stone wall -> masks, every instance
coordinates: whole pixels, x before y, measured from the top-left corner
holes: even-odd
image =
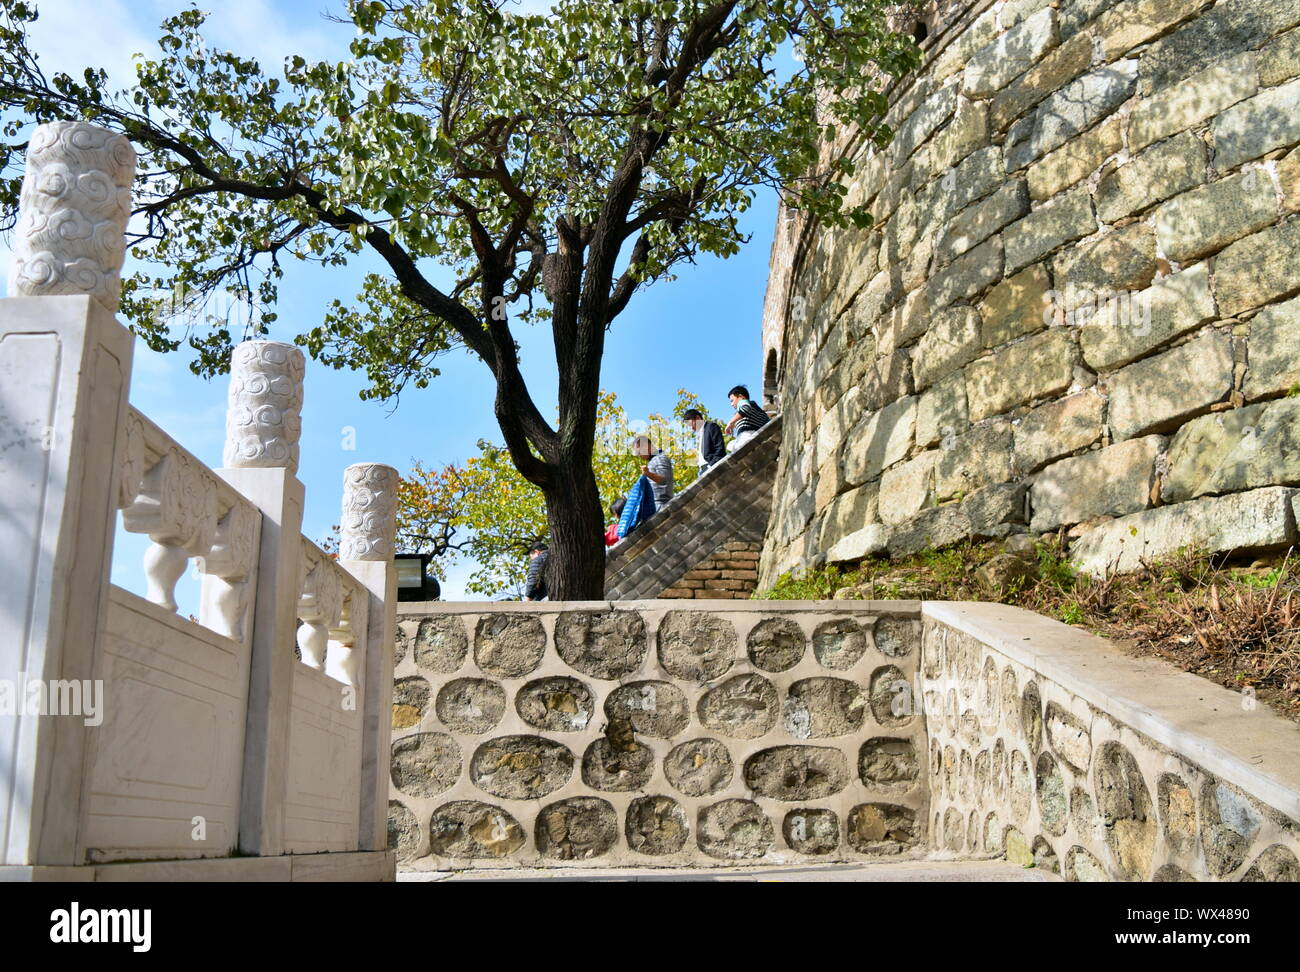
[[[943,855],[999,857],[1044,867],[1077,881],[1300,881],[1300,747],[1294,726],[1247,698],[1156,661],[1129,658],[1103,640],[1006,605],[926,603],[922,681],[929,745],[932,844]]]
[[[681,491],[646,524],[607,553],[605,596],[614,599],[673,597],[746,598],[755,587],[756,563],[739,554],[759,548],[769,519],[782,424],[779,414],[754,436]],[[743,571],[743,576],[723,576],[722,571]],[[694,580],[713,582],[696,586]]]
[[[654,866],[847,860],[923,852],[926,814],[923,725],[911,700],[921,640],[918,603],[718,603],[701,612],[670,601],[525,605],[406,605],[398,622],[389,842],[410,868],[449,868],[492,865],[640,864]]]
[[[869,204],[876,222],[870,231],[824,229],[783,213],[778,226],[764,320],[765,361],[786,418],[771,519],[765,541],[760,584],[793,567],[1027,531],[1071,533],[1079,566],[1096,573],[1117,559],[1124,568],[1192,541],[1216,550],[1281,548],[1295,541],[1300,461],[1300,216],[1300,3],[1285,0],[1006,0],[942,5],[932,22],[923,68],[890,91],[893,143],[881,152],[850,136],[840,142],[856,163],[847,200]]]

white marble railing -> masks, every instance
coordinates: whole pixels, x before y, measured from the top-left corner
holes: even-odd
[[[233,352],[223,466],[211,469],[127,402],[134,337],[115,317],[134,154],[127,140],[88,124],[60,123],[38,128],[30,141],[9,298],[0,301],[0,423],[8,438],[0,457],[0,552],[16,576],[0,590],[0,682],[13,692],[38,682],[47,693],[99,698],[98,712],[64,712],[49,704],[0,719],[0,764],[11,769],[0,781],[0,878],[34,876],[37,868],[80,867],[127,858],[273,857],[310,851],[385,851],[396,576],[392,563],[397,474],[391,467],[362,463],[343,470],[342,557],[337,561],[301,534],[306,489],[297,478],[305,365],[300,349],[273,341],[244,342]],[[110,574],[118,512],[122,529],[148,537],[144,598],[112,585]],[[203,584],[197,621],[177,614],[177,583],[192,562]]]

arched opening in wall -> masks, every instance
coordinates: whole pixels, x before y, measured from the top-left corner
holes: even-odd
[[[768,350],[764,372],[763,393],[763,404],[766,409],[779,409],[778,394],[778,371],[777,352],[774,347]]]
[[[923,42],[928,36],[929,31],[926,23],[922,20],[918,20],[914,25],[912,31],[912,35],[915,41],[919,44]]]

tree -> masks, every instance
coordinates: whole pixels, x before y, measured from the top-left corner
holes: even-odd
[[[503,447],[480,440],[479,453],[462,463],[435,468],[414,460],[411,470],[403,477],[399,493],[398,546],[405,551],[431,553],[431,570],[442,580],[449,564],[463,557],[478,565],[467,584],[469,592],[489,596],[508,594],[517,596],[522,590],[529,548],[536,542],[549,540],[545,501],[541,491],[518,474]],[[679,435],[682,414],[688,407],[706,411],[696,397],[682,388],[671,419],[654,413],[645,423],[631,424],[613,393],[601,392],[598,407],[598,438],[593,455],[593,467],[603,510],[630,487],[639,473],[640,462],[631,455],[629,445],[635,434],[646,434],[673,459],[675,488],[681,490],[697,477],[694,436]]]
[[[609,0],[558,0],[549,16],[511,13],[507,0],[349,1],[347,17],[357,32],[350,61],[312,63],[289,57],[279,77],[235,53],[207,50],[200,34],[204,14],[192,8],[164,21],[160,59],[139,61],[135,87],[110,93],[103,71],[46,79],[27,43],[25,27],[36,15],[30,2],[0,0],[0,103],[11,115],[6,138],[20,138],[24,122],[81,117],[127,134],[142,152],[132,253],[158,270],[126,280],[122,311],[154,349],[175,349],[181,341],[156,315],[150,287],[199,303],[217,290],[242,287],[270,309],[287,256],[339,266],[366,248],[381,258],[386,272],[367,275],[355,305],[340,304],[298,339],[319,361],[366,372],[369,396],[392,397],[435,376],[438,355],[462,346],[486,363],[496,384],[495,413],[512,464],[545,498],[558,598],[599,598],[603,587],[602,510],[592,460],[604,335],[638,289],[701,253],[731,256],[745,240],[736,219],[763,185],[830,225],[868,224],[866,210],[846,208],[840,177],[852,169],[847,159],[822,159],[825,140],[851,122],[884,145],[882,80],[914,67],[919,52],[910,38],[887,30],[885,0]],[[522,376],[512,324],[549,322],[557,370],[559,413],[554,426],[545,420]],[[219,324],[180,335],[199,353],[195,368],[205,375],[224,369],[233,337]],[[801,59],[791,72],[775,69],[784,46],[793,43]],[[19,183],[12,175],[0,187],[1,201],[12,211]],[[19,160],[20,141],[4,147],[6,169]],[[267,309],[256,324],[263,334],[275,315]],[[438,287],[435,268],[454,282]]]

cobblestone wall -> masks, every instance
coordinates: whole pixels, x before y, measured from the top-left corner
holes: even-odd
[[[1156,662],[1129,659],[1101,640],[1002,605],[926,605],[921,683],[929,737],[930,842],[948,856],[998,857],[1046,868],[1078,881],[1300,881],[1300,792],[1296,788],[1300,750],[1293,725],[1240,696]]]
[[[1094,572],[1117,558],[1123,568],[1193,541],[1214,549],[1277,549],[1295,541],[1300,463],[1300,179],[1300,2],[1286,0],[1005,0],[940,6],[920,72],[894,88],[887,120],[897,133],[884,152],[844,140],[857,163],[847,199],[869,204],[876,223],[870,231],[821,229],[781,215],[763,321],[766,357],[786,420],[760,585],[792,567],[1023,532],[1070,531],[1078,564]]]
[[[917,602],[817,605],[716,603],[706,613],[659,601],[549,605],[440,605],[438,613],[400,615],[395,676],[390,838],[405,866],[439,868],[510,864],[715,864],[843,860],[924,852],[926,812],[923,726],[912,699],[921,638]]]

